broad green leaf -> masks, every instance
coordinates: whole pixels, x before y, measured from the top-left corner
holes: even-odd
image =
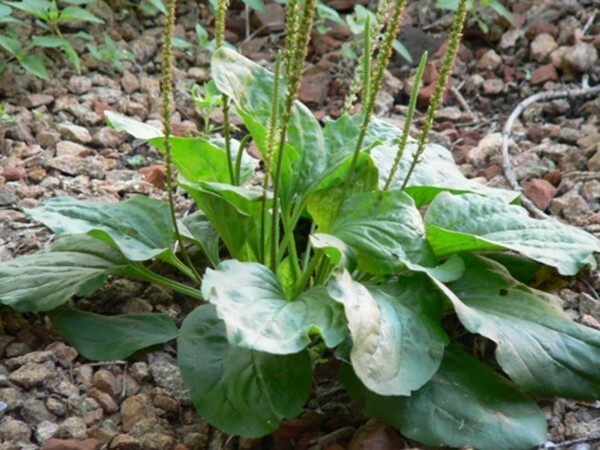
[[[179,183],[193,198],[217,231],[233,258],[244,260],[256,260],[259,253],[260,241],[260,228],[262,208],[262,192],[221,183],[203,183],[193,184],[180,177]],[[267,213],[267,223],[269,223],[270,213]],[[267,200],[268,209],[272,200]]]
[[[425,266],[412,263],[407,260],[406,265],[411,271],[424,273],[444,283],[455,281],[461,278],[465,270],[465,265],[463,260],[458,254],[453,255],[442,264],[434,267]]]
[[[6,18],[6,17],[11,15],[12,11],[12,7],[11,9],[8,5],[0,4],[0,19]]]
[[[73,64],[74,65],[77,72],[79,75],[81,72],[81,63],[78,55],[76,51],[69,42],[68,44],[64,46],[63,50],[69,59]]]
[[[466,260],[467,269],[462,279],[446,286],[436,283],[453,304],[462,323],[469,331],[483,335],[497,344],[496,357],[503,370],[520,386],[529,391],[541,392],[577,398],[600,398],[600,332],[578,324],[567,318],[556,304],[560,301],[551,295],[528,287],[513,279],[501,265],[485,258],[472,256]]]
[[[159,11],[164,14],[167,14],[167,10],[162,0],[148,0],[149,3],[155,8]]]
[[[180,230],[181,234],[192,240],[201,248],[208,258],[213,266],[219,265],[219,235],[214,227],[203,212],[199,211],[182,219],[181,222],[183,225]]]
[[[88,5],[93,3],[97,0],[63,0],[65,4],[66,3],[74,5]]]
[[[310,343],[309,334],[313,326],[318,328],[330,347],[339,344],[344,336],[344,326],[342,308],[328,296],[325,289],[317,288],[306,292],[293,302],[287,299],[277,278],[267,267],[257,263],[229,260],[221,263],[216,270],[207,269],[203,279],[202,288],[203,296],[211,303],[215,305],[218,316],[224,321],[229,342],[234,345],[275,354],[290,354],[299,352]]]
[[[178,359],[182,377],[190,392],[194,403],[203,417],[214,426],[229,434],[257,438],[275,431],[282,419],[297,417],[308,398],[312,387],[312,371],[310,357],[306,351],[292,355],[273,355],[230,345],[227,339],[224,323],[218,319],[213,305],[205,305],[196,309],[186,317],[180,330],[178,341]]]
[[[78,20],[95,23],[102,24],[105,22],[96,16],[92,13],[85,9],[77,6],[68,6],[61,11],[59,18],[61,20],[67,20],[65,19],[74,20]]]
[[[88,359],[98,361],[124,359],[141,349],[173,340],[178,337],[178,330],[172,318],[166,314],[137,314],[114,316],[106,316],[64,308],[60,308],[50,313],[50,317],[54,326],[61,332],[68,343],[76,348],[81,355]]]
[[[600,251],[600,241],[592,235],[574,227],[563,224],[553,219],[541,220],[530,218],[526,210],[518,206],[511,206],[498,199],[488,198],[473,194],[455,196],[449,193],[443,193],[438,196],[430,206],[425,217],[428,238],[437,256],[443,256],[462,251],[480,251],[510,249],[541,263],[557,268],[561,275],[575,275],[582,267],[596,267],[594,252]]]
[[[43,251],[0,263],[0,302],[22,312],[39,312],[51,310],[65,303],[84,288],[90,293],[90,282],[99,287],[98,279],[105,280],[107,276],[119,272],[127,266],[128,262],[118,250],[99,240],[86,235],[64,237]]]
[[[529,285],[534,279],[544,268],[542,265],[530,259],[516,253],[502,252],[486,252],[486,258],[491,259],[499,263],[506,268],[512,277],[521,282]],[[438,277],[435,277],[443,282],[446,282]],[[555,269],[550,269],[548,270],[552,271]]]
[[[476,193],[490,197],[497,197],[507,203],[513,202],[519,196],[518,192],[488,187],[467,178],[460,172],[453,159],[451,152],[438,144],[428,144],[425,149],[409,181],[406,191],[415,201],[418,206],[430,203],[439,193],[446,191],[457,193]],[[395,158],[397,150],[397,145],[384,144],[371,149],[371,156],[379,170],[380,182],[380,188],[385,185]],[[398,189],[402,186],[417,147],[415,143],[409,143],[406,148],[397,172],[391,184],[391,189]]]
[[[316,233],[316,234],[309,236],[309,238],[314,248],[322,250],[332,263],[338,266],[344,267],[351,271],[356,267],[356,257],[354,251],[338,238],[334,236],[324,233]]]
[[[51,2],[46,0],[24,0],[19,2],[13,1],[5,1],[2,2],[13,7],[20,10],[33,15],[43,20],[47,20],[49,11],[51,6]]]
[[[88,233],[107,242],[115,244],[123,253],[127,259],[134,261],[143,261],[170,251],[173,237],[173,229],[168,204],[162,201],[153,200],[143,196],[135,196],[125,201],[117,203],[103,203],[88,201],[82,201],[67,197],[49,199],[32,209],[26,210],[27,215],[37,221],[41,222],[57,234],[69,234]]]
[[[402,267],[405,261],[419,262],[428,256],[429,249],[425,237],[425,230],[420,214],[413,201],[406,193],[398,190],[382,192],[371,192],[355,195],[344,202],[330,230],[321,230],[337,237],[356,252],[357,269],[375,274],[384,274],[393,273]],[[320,228],[321,224],[319,217],[314,217],[315,222]]]
[[[352,396],[364,405],[366,415],[383,420],[397,428],[406,436],[429,446],[437,447],[443,445],[460,448],[521,450],[536,447],[546,441],[546,424],[544,414],[535,403],[517,389],[513,384],[458,348],[451,346],[446,349],[440,369],[426,385],[409,397],[392,397],[378,395],[366,389],[356,377],[349,366],[344,366],[339,377]]]
[[[178,170],[189,182],[194,183],[201,181],[226,183],[230,183],[227,159],[223,140],[208,141],[201,138],[184,138],[172,136],[170,139],[173,162]],[[136,138],[145,140],[164,152],[164,136],[162,131],[156,128],[114,112],[107,112],[106,116],[110,125],[117,130],[127,132]],[[242,156],[241,173],[241,183],[245,183],[252,177],[259,162],[244,152]],[[235,158],[240,144],[238,140],[232,139],[231,154]]]
[[[292,298],[294,295],[296,286],[302,274],[298,262],[288,255],[277,265],[277,278],[281,286],[286,298]]]
[[[109,125],[117,131],[125,131],[127,132],[136,138],[148,141],[154,138],[163,137],[163,132],[162,130],[134,119],[128,117],[113,111],[105,111],[105,116]]]
[[[41,47],[52,48],[63,47],[70,42],[66,39],[62,38],[53,36],[34,36],[31,42],[31,46],[36,47]]]
[[[338,169],[321,180],[319,184],[319,189],[308,196],[307,207],[307,211],[314,217],[318,217],[318,223],[321,231],[325,232],[330,229],[339,211],[339,205],[342,198],[344,185],[349,174],[351,163],[351,158],[347,158],[345,162],[340,165]],[[362,153],[357,160],[353,180],[345,194],[347,198],[355,194],[366,192],[371,192],[377,189],[378,172],[373,162],[368,154]]]
[[[413,63],[413,58],[411,54],[407,48],[403,43],[396,39],[396,40],[393,41],[393,47],[404,59],[410,63]]]
[[[180,174],[193,184],[200,181],[226,183],[231,183],[228,168],[228,164],[223,140],[210,142],[200,138],[189,138],[171,137],[171,153],[173,162]],[[251,157],[245,151],[242,156],[241,173],[241,185],[249,180],[253,175],[259,161]],[[164,152],[164,137],[148,140],[152,144]],[[231,144],[231,151],[234,161],[240,144],[238,140],[232,139]]]
[[[324,136],[326,159],[325,169],[313,188],[322,188],[331,184],[330,180],[338,178],[345,180],[350,166],[350,160],[355,148],[360,132],[364,116],[362,114],[352,115],[344,114],[338,119],[327,122],[324,129]],[[392,142],[401,136],[401,130],[377,118],[372,118],[368,126],[362,144],[361,152],[368,152],[371,148],[384,142]],[[373,166],[374,162],[369,158],[368,164]],[[361,159],[369,156],[365,154],[361,154]],[[355,178],[353,184],[357,183]]]
[[[0,35],[0,47],[4,48],[6,51],[13,55],[17,55],[20,51],[21,47],[19,42],[16,40],[4,35]]]
[[[46,70],[43,59],[40,57],[32,55],[19,55],[17,58],[21,66],[34,75],[47,81],[49,80],[49,76]]]
[[[353,343],[350,358],[353,367],[361,381],[372,391],[382,395],[408,395],[425,384],[438,369],[448,340],[439,323],[441,316],[441,305],[439,297],[432,293],[427,281],[423,276],[402,279],[388,293],[376,287],[366,287],[352,280],[350,273],[345,270],[336,276],[328,285],[328,293],[335,300],[343,304]]]
[[[232,50],[221,47],[214,52],[211,65],[213,78],[219,90],[232,98],[251,132],[256,137],[257,145],[265,152],[265,145],[261,138],[268,123],[273,95],[274,75],[267,70]],[[288,145],[294,151],[286,151],[287,155],[284,171],[286,184],[282,185],[284,197],[290,198],[294,193],[302,193],[319,177],[326,168],[323,134],[321,127],[308,108],[295,101],[288,128]],[[282,81],[279,95],[280,107],[282,111],[286,83]]]

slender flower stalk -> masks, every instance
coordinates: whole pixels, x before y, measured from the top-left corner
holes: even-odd
[[[165,164],[166,168],[166,185],[171,218],[173,225],[175,234],[185,262],[191,271],[196,281],[200,282],[200,277],[195,268],[191,262],[183,244],[183,240],[180,234],[176,217],[174,204],[172,176],[173,176],[172,165],[171,145],[170,138],[172,133],[170,113],[170,98],[172,90],[172,53],[173,31],[175,23],[175,12],[176,0],[168,0],[167,5],[166,25],[164,34],[163,53],[162,99],[162,119],[164,131]]]
[[[279,147],[277,157],[277,165],[273,180],[273,209],[271,227],[271,268],[275,272],[277,264],[278,231],[279,221],[278,200],[282,166],[282,162],[284,158],[285,146],[289,122],[292,114],[293,106],[298,94],[303,69],[308,49],[308,44],[309,40],[316,8],[317,0],[304,0],[297,28],[297,32],[293,43],[293,47],[288,48],[286,52],[285,58],[289,65],[286,69],[288,79],[288,83],[281,122],[279,140]],[[291,51],[291,57],[287,53]]]
[[[363,142],[374,108],[377,95],[380,89],[384,73],[388,65],[392,54],[393,44],[397,34],[403,13],[405,9],[406,0],[396,0],[391,17],[384,34],[379,51],[376,64],[369,89],[369,97],[363,105],[363,111],[364,117],[351,162],[349,172],[342,189],[342,195],[339,208],[348,194],[348,190],[352,181]]]
[[[227,95],[222,94],[223,116],[223,131],[225,142],[225,148],[230,179],[231,184],[236,184],[234,162],[231,153],[231,136],[230,132],[229,103]],[[218,0],[216,8],[215,40],[217,48],[223,46],[225,41],[224,41],[226,18],[226,12],[229,4],[229,0]]]
[[[267,152],[264,159],[263,195],[262,202],[260,238],[260,252],[259,259],[264,265],[266,256],[266,227],[267,205],[267,197],[271,171],[275,152],[278,147],[277,138],[279,126],[279,117],[280,113],[279,108],[280,103],[279,98],[279,87],[281,75],[281,69],[282,59],[281,52],[278,52],[275,66],[272,108],[268,123],[267,138]]]
[[[292,64],[292,60],[298,34],[299,0],[289,0],[288,9],[286,16],[286,26],[285,31],[286,35],[285,48],[285,65],[288,76],[290,72]]]
[[[369,97],[370,73],[370,69],[368,78],[365,81],[365,64],[368,62],[370,68],[371,60],[383,37],[383,31],[386,17],[389,11],[392,0],[381,0],[379,4],[376,14],[375,24],[371,22],[371,14],[367,15],[369,31],[365,30],[365,41],[363,47],[363,52],[359,66],[355,72],[353,81],[350,86],[349,91],[344,101],[344,111],[349,112],[356,100],[358,92],[362,89],[362,96],[363,102]]]
[[[403,129],[403,132],[399,144],[395,159],[383,190],[388,190],[398,169],[401,160],[404,154],[408,139],[411,125],[412,123],[417,102],[420,84],[424,71],[428,56],[428,52],[424,52],[417,70],[410,96],[408,110]]]
[[[402,185],[402,190],[405,189],[415,168],[418,163],[428,141],[428,136],[433,126],[433,122],[443,99],[443,95],[447,86],[449,78],[453,69],[455,60],[461,40],[463,28],[467,10],[467,0],[459,0],[459,4],[457,9],[448,46],[434,93],[431,99],[427,110],[427,114],[419,137],[417,149],[414,154],[412,163]]]

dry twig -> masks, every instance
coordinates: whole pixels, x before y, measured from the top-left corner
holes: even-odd
[[[523,111],[529,106],[537,102],[550,100],[563,97],[572,98],[600,93],[600,84],[591,88],[588,84],[588,79],[584,76],[582,83],[582,87],[578,88],[564,89],[553,91],[546,91],[537,93],[520,102],[510,115],[504,126],[502,133],[502,150],[503,164],[502,166],[505,177],[513,189],[522,193],[522,189],[514,173],[509,152],[509,144],[513,126],[516,121]],[[521,198],[522,203],[536,218],[545,219],[549,217],[536,206],[533,202],[522,194]]]

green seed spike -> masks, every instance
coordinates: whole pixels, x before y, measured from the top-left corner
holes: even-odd
[[[277,252],[278,243],[277,234],[279,222],[278,199],[282,166],[282,162],[284,158],[285,144],[287,133],[287,127],[291,117],[293,106],[298,94],[302,72],[308,50],[308,45],[316,8],[317,0],[304,0],[297,28],[297,32],[293,42],[294,47],[289,49],[286,55],[286,61],[289,61],[286,71],[288,76],[288,82],[281,122],[279,139],[278,144],[277,166],[273,179],[273,210],[271,228],[271,268],[275,272],[277,265]]]
[[[288,78],[291,70],[294,49],[296,45],[296,40],[298,33],[299,0],[290,0],[286,17],[286,26],[285,31],[286,35],[285,48],[285,65]]]
[[[366,17],[365,28],[365,38],[363,54],[362,59],[362,69],[363,99],[370,98],[371,69],[371,35],[372,31],[371,26],[370,14]]]
[[[432,128],[435,117],[443,99],[443,95],[448,83],[449,78],[453,69],[455,60],[461,40],[463,28],[467,10],[467,0],[460,0],[453,24],[450,40],[448,46],[435,90],[427,110],[427,114],[419,137],[417,149],[413,156],[413,160],[402,186],[402,190],[405,189],[415,168],[418,163],[428,141],[428,136]]]
[[[228,8],[229,4],[229,0],[218,0],[216,8],[216,15],[215,34],[216,46],[219,47],[224,44],[225,24],[226,20],[226,12]]]
[[[228,97],[224,94],[222,94],[223,116],[223,131],[225,142],[225,148],[229,175],[231,184],[236,184],[240,180],[236,180],[234,162],[231,153],[231,135],[229,115],[229,106]],[[215,38],[217,47],[221,47],[225,42],[224,38],[226,19],[226,14],[229,4],[229,0],[218,0],[216,10],[216,23]]]
[[[170,98],[172,90],[172,54],[173,32],[175,24],[175,12],[176,0],[167,0],[167,10],[163,48],[163,65],[162,88],[162,119],[164,131],[165,164],[166,168],[166,185],[170,210],[170,214],[174,229],[175,235],[177,239],[185,262],[197,282],[200,282],[200,277],[190,260],[183,244],[182,238],[179,232],[175,211],[173,194],[172,173],[172,160],[170,139],[172,132],[170,114]]]
[[[369,88],[369,98],[363,101],[363,108],[364,118],[361,127],[361,129],[352,158],[350,168],[342,190],[342,203],[345,199],[351,182],[354,177],[356,166],[364,138],[373,113],[377,95],[380,88],[385,70],[389,63],[392,53],[393,43],[397,35],[402,15],[405,9],[406,0],[397,0],[394,5],[391,17],[384,34],[377,58],[376,64]]]
[[[402,135],[398,147],[397,153],[389,175],[383,190],[388,190],[397,171],[406,147],[409,135],[410,127],[412,123],[417,102],[420,84],[426,64],[428,56],[428,52],[425,52],[422,57],[415,76],[414,82],[409,101],[408,111],[406,117]]]
[[[266,227],[267,205],[267,196],[273,160],[275,152],[278,147],[277,134],[279,127],[279,106],[280,102],[279,87],[281,75],[281,71],[282,57],[281,52],[278,52],[275,65],[274,82],[272,101],[271,113],[269,118],[267,134],[267,151],[264,161],[264,170],[265,174],[263,180],[263,196],[262,200],[260,246],[259,250],[261,253],[259,256],[261,263],[265,264],[266,250]]]
[[[349,112],[357,97],[358,93],[362,86],[362,96],[363,100],[369,97],[369,87],[371,76],[371,61],[373,48],[371,36],[372,36],[373,28],[371,25],[370,15],[368,15],[365,24],[363,48],[360,64],[360,70],[357,69],[349,90],[344,102],[344,111]]]
[[[364,65],[364,58],[367,53],[369,57],[369,64],[383,37],[383,31],[385,23],[385,19],[392,3],[392,0],[382,0],[379,4],[376,14],[376,22],[371,24],[371,15],[367,15],[367,19],[371,25],[368,38],[370,42],[370,46],[364,45],[363,53],[360,66]],[[363,104],[369,96],[365,94],[365,84],[363,80],[364,70],[355,70],[354,78],[351,84],[347,95],[344,102],[344,112],[349,112],[356,100],[358,92],[363,88]],[[370,87],[366,87],[367,92]],[[365,31],[365,40],[367,34]],[[369,80],[370,78],[370,70],[369,72]]]

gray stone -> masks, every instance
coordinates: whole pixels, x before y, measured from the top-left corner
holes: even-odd
[[[30,444],[31,432],[29,426],[25,423],[8,416],[0,421],[0,442],[9,442],[20,445],[26,445]]]
[[[128,94],[132,93],[140,88],[140,83],[137,77],[129,71],[125,70],[120,81],[124,91]]]
[[[47,351],[43,351],[39,352],[32,352],[25,355],[14,358],[7,359],[4,363],[11,371],[25,365],[33,363],[38,364],[43,363],[48,361],[53,362],[57,360],[51,352]]]
[[[592,158],[589,159],[587,163],[587,168],[591,171],[600,171],[600,151],[597,151]],[[1,201],[0,204],[1,206]]]
[[[150,371],[153,379],[157,385],[170,390],[174,398],[181,402],[183,405],[187,405],[191,404],[191,400],[189,392],[182,380],[179,370],[176,364],[165,360],[159,360],[154,362],[150,366]]]
[[[6,412],[7,411],[9,412],[21,408],[24,402],[22,394],[16,389],[12,387],[8,387],[0,389],[0,401],[3,401],[7,406]]]
[[[533,149],[519,154],[513,158],[514,173],[518,180],[525,181],[536,178],[540,178],[547,173],[550,172],[556,168],[556,164],[551,160],[547,158],[541,158]]]
[[[497,69],[502,63],[502,59],[494,50],[490,50],[481,57],[477,67],[480,69],[485,70],[487,69],[492,71]]]
[[[25,105],[30,108],[36,108],[40,106],[48,105],[54,102],[55,100],[54,96],[45,94],[28,94],[25,100]]]
[[[24,365],[9,375],[9,380],[25,388],[30,389],[38,386],[47,382],[56,376],[56,371],[53,363],[47,361],[46,363],[40,364],[31,363]]]
[[[496,132],[494,133],[490,133],[483,137],[477,146],[470,150],[467,157],[469,163],[473,165],[476,168],[480,168],[486,166],[492,156],[500,154],[502,143],[502,137],[501,133]]]
[[[114,149],[126,141],[129,135],[126,132],[118,131],[108,127],[103,127],[96,133],[94,137],[94,141],[97,145]]]
[[[78,355],[78,352],[74,348],[69,346],[62,342],[59,341],[52,344],[47,347],[47,351],[51,352],[62,366],[66,367],[70,367],[72,363]]]
[[[71,124],[58,124],[58,130],[65,139],[74,141],[79,143],[86,144],[92,142],[92,137],[88,129],[77,125]]]
[[[71,417],[68,418],[60,424],[54,435],[55,437],[69,439],[69,438],[76,439],[83,439],[87,438],[87,427],[86,423],[82,418],[78,417]]]
[[[154,408],[148,396],[144,394],[139,394],[125,399],[121,405],[121,415],[122,427],[124,431],[128,432],[138,423],[144,419],[150,419],[155,418]]]
[[[139,382],[148,380],[150,376],[150,373],[148,365],[146,362],[137,362],[132,364],[129,368],[130,375]]]
[[[496,95],[502,92],[504,88],[504,84],[502,80],[498,78],[489,79],[484,81],[483,86],[483,90],[484,94],[489,95]]]
[[[37,426],[35,430],[35,435],[37,442],[43,445],[54,436],[59,427],[59,425],[51,421],[41,421]]]
[[[59,141],[56,146],[56,156],[60,157],[65,156],[69,156],[76,157],[85,156],[91,153],[90,149],[80,144],[74,142],[68,141]]]
[[[531,55],[532,59],[539,62],[543,62],[547,59],[551,52],[555,50],[558,46],[558,45],[554,38],[550,34],[546,33],[541,33],[533,40],[530,46]]]
[[[41,146],[45,148],[53,148],[60,139],[61,137],[60,133],[52,131],[42,131],[37,134],[36,139],[37,143]]]
[[[36,425],[43,421],[53,421],[57,418],[53,414],[49,412],[45,405],[43,401],[33,398],[28,398],[24,403],[20,410],[20,415],[24,421],[31,425]]]
[[[90,91],[92,87],[92,82],[90,78],[83,76],[73,76],[69,79],[68,86],[68,90],[73,93],[79,95],[84,94]]]
[[[563,67],[567,67],[578,72],[585,72],[591,68],[595,64],[598,59],[597,49],[593,45],[581,42],[570,48],[564,55],[563,60]]]
[[[4,187],[0,187],[0,206],[5,206],[13,204],[17,202],[17,198],[14,194],[10,192]]]

